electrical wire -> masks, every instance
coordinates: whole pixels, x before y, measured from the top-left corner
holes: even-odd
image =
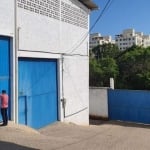
[[[74,48],[70,51],[71,50],[66,51],[65,53],[69,52],[70,54],[74,52],[85,40],[88,36],[89,34],[93,29],[99,21],[105,12],[107,9],[108,11],[108,9],[112,4],[113,0],[108,0],[105,6],[96,20],[87,33],[78,41],[77,42],[74,47],[76,48]]]
[[[92,30],[101,18],[106,10],[107,9],[110,7],[113,1],[114,0],[108,0],[105,6],[100,14],[93,25],[91,27],[89,31],[82,37],[80,42],[78,43],[77,41],[77,45],[74,49],[73,48],[69,54],[68,55],[65,51],[65,53],[61,53],[49,52],[44,52],[44,53],[59,54],[70,56],[76,55],[83,56],[88,56],[86,55],[76,54],[72,54],[84,41],[87,37],[88,35]],[[27,50],[20,50],[23,51],[29,51]],[[35,51],[33,52],[37,52],[39,51]]]
[[[82,97],[83,96],[81,96],[79,91],[73,80],[73,79],[70,73],[69,74],[69,70],[66,64],[64,62],[65,71],[62,73],[65,73],[69,76],[66,78],[70,79],[70,83],[72,84],[71,87],[73,88],[75,95],[74,94],[75,99],[76,97],[80,99],[80,102],[81,106],[85,106],[85,107],[79,110],[76,110],[75,112],[68,114],[66,114],[66,106],[64,109],[64,118],[67,118],[75,115],[79,113],[88,109],[88,107],[84,105],[86,104],[82,102],[84,101]],[[62,82],[63,84],[63,80],[62,78]]]
[[[70,51],[66,51],[63,55],[70,55],[71,56],[75,54],[72,54],[85,40],[88,36],[89,34],[98,22],[106,10],[107,9],[111,6],[112,2],[112,0],[108,0],[108,1],[105,6],[104,8],[98,17],[95,22],[90,29],[81,39],[81,41],[78,41],[74,48],[73,48],[69,54],[66,54]],[[86,109],[88,108],[84,108],[84,109],[79,111],[72,114],[66,115],[66,111],[64,107],[64,113],[65,111],[64,116],[64,118],[74,115],[80,112],[85,110]],[[76,95],[77,93],[81,100],[82,100],[81,96],[80,96],[78,91],[76,91]],[[63,83],[63,77],[62,79],[62,85]],[[69,75],[71,76],[70,73]],[[77,90],[76,87],[75,89]],[[72,79],[71,81],[73,81]],[[64,69],[63,70],[64,72]],[[63,75],[63,72],[62,73]],[[74,86],[74,83],[73,84]],[[63,94],[64,96],[64,93]],[[82,104],[82,101],[81,102]]]
[[[44,53],[48,54],[52,54],[56,55],[54,54],[59,55],[72,56],[86,56],[87,57],[89,55],[79,54],[73,54],[61,53],[49,51],[42,51],[43,55]],[[33,50],[29,50],[19,49],[20,51],[29,52],[34,52],[41,53],[41,51]]]
[[[71,51],[69,50],[63,53],[48,52],[44,52],[46,53],[57,54],[61,54],[70,56],[77,55],[83,56],[87,56],[88,55],[76,54],[72,54],[85,40],[88,36],[89,34],[93,29],[99,21],[105,12],[107,9],[108,11],[108,9],[111,5],[113,1],[114,0],[108,0],[105,6],[94,23],[91,27],[87,33],[85,33],[81,39],[77,41],[75,45],[71,48],[72,50]],[[26,50],[21,50],[24,51],[28,51]]]
[[[108,0],[102,11],[98,17],[95,22],[91,27],[89,31],[90,33],[92,31],[95,26],[99,21],[105,12],[107,9],[108,11],[108,9],[112,4],[113,0]]]
[[[108,9],[112,4],[113,0],[108,0],[103,9],[96,20],[87,33],[86,33],[76,42],[77,43],[73,45],[71,49],[64,52],[65,53],[50,52],[43,52],[45,53],[56,54],[60,54],[70,56],[75,56],[73,55],[80,56],[87,56],[89,55],[79,54],[72,54],[85,40],[96,25],[99,21],[105,12],[107,9],[108,11]],[[28,51],[26,50],[20,50],[23,51]],[[36,52],[35,50],[34,52]]]
[[[77,42],[74,46],[74,48],[70,51],[71,50],[64,52],[66,53],[62,53],[48,52],[44,52],[47,53],[56,54],[60,54],[70,56],[78,55],[81,56],[86,56],[88,55],[76,54],[72,54],[84,41],[88,36],[89,34],[101,18],[106,10],[109,8],[112,3],[113,0],[108,0],[104,8],[98,17],[95,22],[91,27],[89,31],[78,41]],[[23,51],[29,51],[27,50],[20,50]],[[32,89],[34,85],[35,87],[35,84],[33,84]],[[27,90],[28,92],[31,87]],[[37,84],[39,81],[36,81]],[[68,51],[69,53],[70,54],[67,53]]]

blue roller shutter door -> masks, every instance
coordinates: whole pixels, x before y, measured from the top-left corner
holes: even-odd
[[[3,88],[4,89],[7,91],[7,92],[10,98],[10,88],[9,90],[10,86],[10,39],[8,37],[4,37],[0,36],[0,94]],[[10,116],[10,104],[11,106],[10,101],[12,100],[9,100],[9,118]],[[1,114],[0,116],[0,121],[1,119]]]
[[[34,128],[40,128],[54,122],[58,120],[58,106],[57,102],[58,98],[57,91],[57,61],[55,60],[41,59],[33,59],[21,58],[23,59],[19,59],[19,109],[19,123],[24,124],[25,124]]]

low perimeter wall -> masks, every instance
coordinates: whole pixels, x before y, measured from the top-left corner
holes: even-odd
[[[108,118],[108,88],[94,87],[90,87],[89,92],[89,110],[90,118],[95,119],[102,119],[107,120]]]

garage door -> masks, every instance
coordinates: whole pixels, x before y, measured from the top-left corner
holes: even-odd
[[[19,60],[19,73],[18,77],[19,79],[18,83],[19,85],[18,94],[19,96],[18,101],[18,105],[19,123],[21,124],[25,124],[31,127],[36,128],[40,128],[52,123],[58,120],[58,107],[57,76],[57,61],[55,60],[41,59],[36,59],[22,58],[20,59]]]
[[[10,39],[6,37],[1,37],[0,35],[0,94],[3,88],[4,89],[5,89],[9,95],[10,96],[9,90],[10,86]],[[9,103],[9,118],[10,116],[10,101]],[[0,116],[0,121],[1,119],[1,114]]]

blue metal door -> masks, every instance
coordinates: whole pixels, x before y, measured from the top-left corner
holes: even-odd
[[[55,60],[41,59],[36,59],[22,58],[20,59],[19,60],[19,89],[18,93],[19,97],[18,100],[19,108],[18,113],[19,111],[19,123],[21,124],[25,124],[31,127],[36,128],[40,128],[54,122],[58,120],[58,107],[57,100],[58,102],[57,87],[57,61]]]
[[[10,86],[10,39],[8,37],[4,37],[0,36],[0,92],[1,94],[2,89],[6,90],[8,94],[9,96],[10,94],[10,88],[9,90]],[[9,115],[9,119],[10,117],[10,99],[9,102],[9,110],[8,108]],[[1,119],[1,114],[0,116],[0,121]]]
[[[20,115],[19,119],[19,123],[21,123],[27,125],[27,97],[25,96],[19,96],[19,104],[18,102],[19,108],[19,117]]]
[[[134,122],[145,123],[150,124],[150,93],[149,91],[145,91],[127,90],[109,90],[108,93],[108,101],[109,115],[109,119],[113,120],[117,120]]]

